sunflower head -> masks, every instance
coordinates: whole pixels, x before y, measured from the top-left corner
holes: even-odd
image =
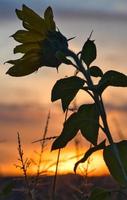
[[[24,28],[23,30],[19,30],[14,34],[12,36],[17,42],[22,43],[14,48],[14,53],[21,53],[25,54],[19,59],[6,61],[9,63],[13,65],[6,73],[12,76],[24,76],[32,73],[38,70],[39,67],[45,66],[58,68],[61,63],[62,63],[57,57],[57,52],[62,52],[66,54],[66,52],[68,48],[68,43],[66,37],[61,34],[61,32],[56,29],[56,26],[54,21],[53,16],[52,8],[50,7],[47,8],[44,13],[44,18],[41,17],[32,10],[25,5],[23,5],[21,10],[16,9],[16,13],[18,17],[22,22]]]

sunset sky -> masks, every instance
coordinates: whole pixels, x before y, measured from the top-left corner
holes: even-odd
[[[21,24],[15,14],[15,8],[21,9],[22,4],[25,4],[33,9],[42,16],[43,12],[49,4],[53,8],[55,20],[56,23],[61,32],[68,38],[75,36],[77,37],[70,42],[70,49],[73,49],[76,53],[80,51],[84,43],[87,39],[91,31],[93,30],[92,40],[94,38],[97,48],[97,58],[93,64],[99,66],[105,71],[110,69],[117,70],[126,74],[127,74],[127,1],[123,0],[96,0],[92,1],[86,0],[85,1],[67,0],[62,1],[56,0],[0,0],[0,78],[0,162],[0,175],[17,174],[21,172],[13,165],[18,164],[17,139],[17,132],[20,133],[25,155],[25,156],[34,159],[37,163],[38,157],[37,152],[39,152],[40,146],[39,144],[32,144],[32,141],[36,140],[42,137],[49,108],[51,111],[51,116],[49,125],[48,136],[55,136],[60,134],[64,117],[60,105],[60,101],[52,104],[50,99],[52,87],[56,81],[61,78],[74,73],[74,69],[72,67],[63,65],[59,68],[59,74],[55,69],[43,67],[38,72],[25,77],[19,78],[11,77],[5,74],[9,67],[9,64],[2,64],[8,60],[20,57],[20,55],[13,55],[13,49],[17,43],[12,38],[8,37],[21,28]],[[121,139],[127,139],[127,88],[108,88],[104,94],[103,97],[108,114],[108,121],[115,141],[119,141]],[[66,148],[62,150],[61,157],[61,162],[59,167],[60,173],[73,172],[73,166],[77,158],[71,159],[70,158],[76,155],[75,141],[73,140]],[[108,172],[104,164],[101,151],[93,156],[92,155],[90,169],[91,173],[98,175],[107,174]],[[45,171],[46,165],[50,172],[54,171],[54,165],[51,165],[56,162],[57,151],[50,153],[51,141],[46,143],[44,158],[47,157],[41,169]],[[80,150],[79,154],[82,154],[89,147],[89,143],[79,135],[78,136]],[[90,100],[86,94],[80,93],[76,99],[78,106],[82,103],[88,103]],[[34,173],[36,169],[33,163],[31,167],[31,172]],[[100,133],[100,140],[104,139],[104,135]]]

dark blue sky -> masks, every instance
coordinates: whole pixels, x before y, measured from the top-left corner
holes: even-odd
[[[40,11],[40,12],[48,6],[52,6],[55,11],[55,12],[62,11],[64,12],[69,11],[73,13],[75,11],[80,13],[81,12],[89,11],[99,13],[99,12],[103,13],[117,14],[123,15],[121,14],[126,14],[127,8],[127,1],[125,0],[96,0],[92,1],[86,0],[63,0],[19,0],[21,1],[15,0],[0,0],[0,17],[1,19],[6,18],[13,18],[15,14],[14,11],[15,8],[20,8],[22,4],[25,4],[31,7],[36,10]]]

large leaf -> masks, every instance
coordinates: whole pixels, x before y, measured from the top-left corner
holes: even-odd
[[[77,119],[77,113],[73,113],[67,120],[64,124],[64,126],[61,134],[54,142],[52,146],[52,150],[53,150],[65,147],[68,142],[74,138],[77,133],[79,129]]]
[[[93,66],[89,68],[90,71],[90,75],[94,77],[102,77],[103,75],[103,73],[101,69],[97,66]]]
[[[82,105],[79,109],[77,115],[78,113],[78,116],[80,127],[81,132],[84,137],[94,145],[98,144],[97,143],[99,127],[99,113],[95,104],[86,104]]]
[[[88,105],[84,105],[79,108],[78,112],[74,113],[69,117],[65,123],[62,131],[60,135],[54,142],[52,146],[52,150],[65,147],[70,140],[74,138],[79,130],[80,130],[85,138],[93,144],[96,145],[97,143],[98,134],[99,124],[98,119],[99,121],[99,116],[96,109],[95,108],[95,104],[86,104]],[[93,121],[93,117],[95,117],[95,118]]]
[[[111,145],[107,146],[104,150],[103,153],[104,159],[109,170],[111,174],[119,183],[119,184],[123,185],[127,185],[127,141],[125,140],[123,141],[122,141],[118,143],[114,143],[115,146]],[[125,171],[126,175],[126,178],[124,175],[120,165],[116,157],[116,154],[119,155],[120,159]]]
[[[105,139],[104,141],[97,145],[88,149],[83,158],[82,158],[77,162],[76,163],[74,167],[74,171],[76,174],[76,170],[77,168],[80,163],[84,163],[93,153],[97,151],[105,148]]]
[[[116,71],[111,70],[109,71],[108,71],[104,74],[99,82],[98,89],[99,92],[102,93],[106,87],[110,86],[123,87],[127,87],[127,76],[121,73]]]
[[[88,67],[96,58],[96,53],[97,55],[96,49],[96,45],[95,47],[94,41],[93,41],[89,39],[85,42],[85,43],[82,49],[81,56],[81,58],[85,63]]]
[[[111,200],[111,192],[105,189],[101,188],[94,188],[89,198],[87,199],[90,200]]]
[[[57,101],[55,100],[61,99],[62,103],[63,110],[65,111],[68,107],[70,103],[74,98],[79,90],[80,89],[82,88],[84,84],[84,80],[76,76],[72,76],[70,77],[58,80],[55,84],[52,90],[51,99],[53,101]]]

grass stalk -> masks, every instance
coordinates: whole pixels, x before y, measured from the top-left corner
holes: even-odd
[[[18,133],[17,132],[18,142],[18,152],[19,156],[18,160],[20,161],[21,165],[19,166],[18,164],[17,168],[18,167],[22,170],[24,177],[27,190],[28,196],[30,200],[33,200],[31,190],[29,181],[27,173],[27,169],[28,169],[30,163],[29,162],[27,159],[24,161],[24,154],[21,142],[20,134]]]
[[[56,197],[56,186],[58,171],[58,167],[60,159],[61,149],[58,149],[57,159],[56,163],[56,167],[53,181],[52,190],[52,200],[55,200],[56,199],[55,195]],[[68,113],[68,108],[65,113],[65,115],[64,124],[66,122]]]
[[[37,171],[35,179],[34,187],[35,189],[38,183],[39,178],[41,171],[42,158],[44,150],[45,143],[45,139],[48,132],[48,129],[50,117],[50,110],[49,110],[46,121],[46,125],[45,126],[42,140],[40,141],[41,145],[41,149],[39,154],[39,158],[37,166]]]

